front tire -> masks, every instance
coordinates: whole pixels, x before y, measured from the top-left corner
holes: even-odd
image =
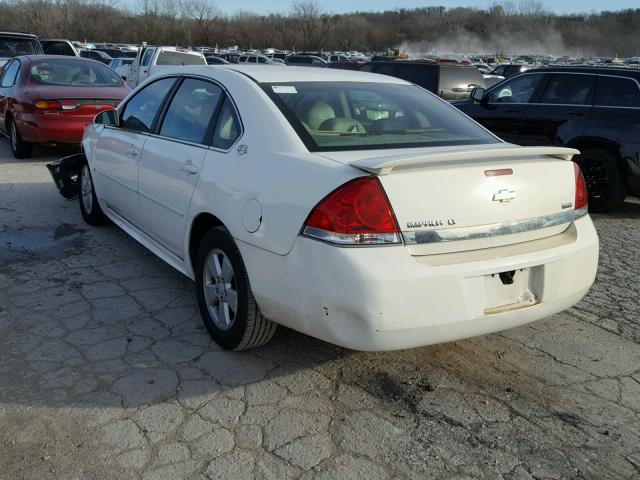
[[[620,207],[624,201],[626,194],[626,186],[615,156],[607,151],[599,149],[586,149],[578,156],[574,160],[581,168],[587,185],[589,205],[589,212],[607,212],[613,209]]]
[[[275,333],[278,325],[263,317],[253,296],[245,266],[240,253],[229,232],[224,227],[217,227],[210,230],[201,241],[196,258],[195,271],[198,303],[203,321],[213,340],[225,349],[238,351],[257,347],[269,341]]]
[[[103,212],[98,202],[95,191],[89,167],[87,163],[82,163],[78,177],[78,182],[80,191],[78,196],[81,214],[87,223],[94,226],[103,225],[110,223],[109,219]]]
[[[32,154],[33,144],[23,141],[19,131],[15,122],[13,119],[8,119],[8,130],[11,149],[14,158],[19,159],[26,159],[31,158]]]

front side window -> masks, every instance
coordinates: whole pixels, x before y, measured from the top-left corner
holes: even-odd
[[[59,59],[39,61],[33,64],[30,70],[30,81],[37,84],[63,86],[117,87],[122,86],[123,81],[112,69],[101,63],[96,63],[78,59],[67,59],[61,58]]]
[[[274,101],[311,151],[357,150],[499,143],[497,139],[452,106],[420,88],[412,85],[350,82],[298,82],[282,84],[265,83],[261,86]]]
[[[542,74],[528,74],[519,76],[498,85],[495,89],[491,90],[487,96],[487,102],[491,104],[510,103],[521,104],[525,104],[530,102],[537,87],[543,77]]]
[[[597,82],[596,99],[596,105],[603,106],[630,107],[640,107],[640,88],[638,84],[634,79],[621,77],[602,76],[598,76]]]
[[[14,60],[5,68],[5,72],[3,76],[2,75],[1,86],[4,88],[12,87],[15,83],[19,70],[20,64],[18,60]]]
[[[235,143],[241,132],[239,120],[229,99],[226,98],[217,121],[213,142],[213,146],[222,149],[228,149]]]
[[[595,85],[595,78],[593,75],[571,74],[554,74],[549,82],[539,103],[548,104],[573,105],[593,105],[593,92]]]
[[[211,83],[194,79],[186,79],[179,88],[168,109],[159,134],[163,136],[193,143],[203,143],[213,115],[222,95],[222,90],[217,86]]]
[[[175,82],[175,78],[165,78],[152,83],[148,85],[136,93],[128,102],[125,107],[122,115],[121,126],[127,129],[147,133],[151,130],[155,117],[159,110],[164,98]]]

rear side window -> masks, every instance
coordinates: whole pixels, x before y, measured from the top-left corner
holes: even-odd
[[[240,134],[240,122],[230,101],[227,97],[225,100],[219,116],[216,127],[212,146],[226,150],[230,148],[236,141]]]
[[[13,60],[6,70],[2,78],[1,85],[3,88],[12,87],[15,83],[19,70],[20,64],[18,60]]]
[[[75,52],[69,44],[65,42],[43,41],[42,43],[43,49],[45,54],[67,56],[76,56]]]
[[[573,105],[593,105],[593,92],[595,88],[595,77],[591,75],[563,74],[554,74],[549,82],[539,103],[550,104]]]
[[[39,54],[39,50],[36,45],[34,40],[29,39],[29,38],[13,37],[3,35],[0,39],[0,57],[7,58],[12,58],[17,56]]]
[[[175,78],[165,78],[149,84],[134,95],[125,106],[122,116],[122,120],[121,124],[123,128],[145,133],[149,132],[152,127],[154,119],[160,108],[165,96],[175,82]]]
[[[637,82],[630,78],[602,76],[598,76],[597,83],[596,99],[595,104],[601,106],[638,107],[640,107],[640,88]]]
[[[201,57],[202,56],[185,53],[170,51],[161,51],[158,57],[156,64],[159,65],[206,65],[206,61]]]
[[[203,143],[213,116],[222,95],[222,90],[217,86],[211,83],[194,79],[186,79],[179,88],[168,109],[159,134],[163,136],[193,143]]]

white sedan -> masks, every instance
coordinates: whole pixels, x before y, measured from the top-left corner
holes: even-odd
[[[588,213],[586,188],[579,168],[570,160],[578,151],[553,147],[518,147],[505,143],[433,94],[398,78],[341,70],[229,65],[214,67],[177,67],[151,79],[132,92],[115,111],[101,113],[85,131],[82,158],[63,159],[52,169],[60,186],[67,181],[61,173],[78,167],[81,211],[88,224],[101,224],[109,219],[173,267],[195,281],[202,318],[212,337],[224,348],[239,350],[257,346],[271,339],[278,323],[332,343],[359,350],[387,350],[416,347],[494,332],[536,321],[570,307],[582,298],[595,280],[598,256],[598,238]]]

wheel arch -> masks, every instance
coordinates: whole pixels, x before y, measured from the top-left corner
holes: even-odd
[[[195,271],[194,267],[199,245],[202,239],[211,228],[222,226],[225,226],[223,222],[216,216],[208,212],[201,212],[194,217],[189,231],[188,250],[188,258],[192,272]]]
[[[615,156],[618,165],[625,181],[628,174],[628,168],[622,158],[620,145],[608,139],[597,137],[581,137],[571,141],[567,146],[571,148],[575,148],[581,151],[581,152],[588,149],[598,149],[606,151]]]

